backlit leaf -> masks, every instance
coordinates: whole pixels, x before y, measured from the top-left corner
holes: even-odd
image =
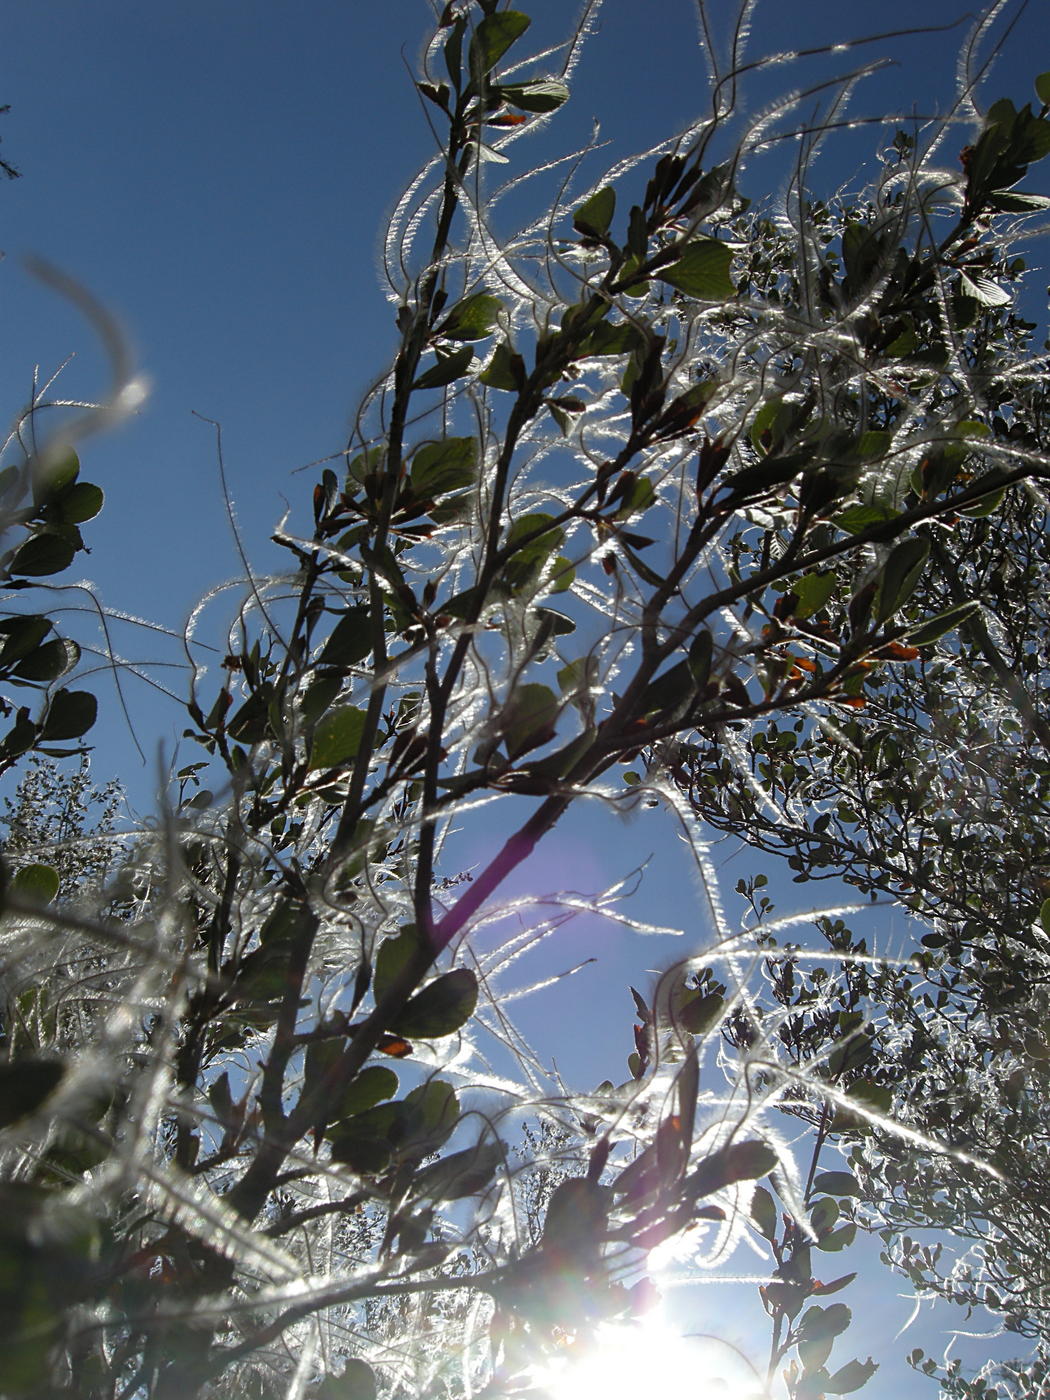
[[[41,682],[51,682],[66,674],[75,667],[80,657],[80,648],[73,640],[57,638],[33,650],[14,669],[14,674],[23,679]]]
[[[864,1362],[854,1359],[832,1374],[829,1379],[822,1383],[824,1391],[828,1394],[837,1395],[851,1393],[861,1388],[874,1374],[879,1366],[870,1357]]]
[[[860,1188],[854,1175],[846,1171],[831,1171],[818,1174],[813,1183],[813,1189],[831,1196],[855,1196],[860,1194]]]
[[[75,546],[63,536],[49,532],[42,532],[31,537],[17,550],[8,567],[10,573],[36,577],[57,573],[68,567],[76,553]]]
[[[394,1017],[390,1029],[403,1036],[425,1039],[434,1039],[454,1034],[471,1018],[477,1002],[478,986],[475,974],[469,968],[457,968],[435,979],[409,1000],[401,1013]]]
[[[503,1148],[497,1143],[488,1142],[454,1153],[423,1168],[414,1175],[412,1185],[413,1195],[438,1200],[459,1200],[475,1194],[485,1189],[503,1160]]]
[[[103,491],[97,485],[87,482],[77,482],[61,496],[59,504],[62,519],[73,524],[85,522],[95,517],[101,511],[104,501]]]
[[[91,693],[60,690],[52,697],[41,731],[41,737],[46,740],[66,740],[79,738],[94,724],[97,714],[97,698]]]
[[[351,762],[356,756],[365,724],[365,712],[353,706],[345,705],[330,711],[319,721],[314,732],[309,767],[311,771],[336,767]]]
[[[884,564],[878,582],[874,612],[876,623],[884,622],[903,606],[915,588],[921,575],[931,547],[929,538],[925,536],[912,536],[901,541],[894,547]]]
[[[339,617],[318,659],[318,665],[323,667],[342,668],[354,665],[364,660],[372,649],[370,618],[370,611],[366,606],[361,605],[350,608]]]
[[[616,197],[614,188],[607,186],[598,190],[574,211],[573,224],[576,230],[586,236],[601,238],[608,232],[615,210]]]
[[[488,15],[478,24],[470,44],[470,74],[487,74],[511,46],[528,28],[531,22],[529,17],[523,13],[509,10]]]
[[[568,87],[563,82],[556,80],[541,80],[520,84],[501,84],[498,90],[505,102],[524,111],[543,113],[554,111],[566,102],[570,95]]]
[[[491,334],[502,306],[501,300],[496,296],[483,292],[478,292],[465,298],[454,307],[438,329],[438,334],[450,339],[462,341],[473,341],[485,338]]]
[[[438,495],[464,489],[475,481],[477,470],[478,444],[474,437],[457,437],[424,444],[414,453],[410,474],[411,487],[415,496],[428,500]]]
[[[687,244],[676,261],[658,271],[655,275],[688,295],[702,300],[724,301],[732,298],[737,292],[729,274],[733,254],[728,245],[718,240],[704,239]]]
[[[446,386],[467,372],[474,358],[474,350],[469,346],[464,346],[450,354],[438,354],[434,365],[417,378],[412,387],[417,390],[433,389]]]
[[[20,868],[11,879],[11,890],[21,897],[42,904],[49,904],[57,895],[60,885],[60,877],[53,868],[45,864],[33,863]]]

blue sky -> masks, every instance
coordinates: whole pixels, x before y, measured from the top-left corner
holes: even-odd
[[[85,530],[94,553],[75,567],[94,580],[106,606],[178,629],[201,594],[240,572],[217,472],[214,430],[194,414],[222,422],[228,480],[249,555],[263,569],[283,562],[266,539],[283,510],[305,511],[316,472],[294,470],[340,452],[356,401],[395,345],[391,311],[379,287],[376,252],[385,214],[434,145],[409,77],[430,18],[423,0],[306,0],[296,7],[274,0],[36,0],[6,13],[1,153],[23,171],[23,179],[0,186],[0,302],[7,348],[0,362],[0,399],[9,418],[25,403],[34,364],[46,374],[76,352],[58,387],[68,397],[92,397],[104,384],[104,368],[79,313],[26,274],[22,255],[42,255],[76,278],[118,316],[153,390],[139,414],[110,436],[91,440],[82,453],[84,474],[107,491],[106,511]],[[599,953],[603,961],[591,1052],[598,1077],[621,1074],[632,1024],[624,985],[702,940],[703,917],[685,853],[660,815],[640,814],[630,827],[600,830],[590,814],[566,824],[552,856],[551,882],[598,888],[653,853],[640,917],[686,928],[686,944],[637,936],[584,920],[566,940],[565,965]],[[597,119],[612,157],[647,145],[690,120],[707,98],[691,0],[605,0],[601,23],[576,74],[571,102],[546,139],[565,151],[587,140]],[[960,28],[951,33],[881,41],[866,48],[758,70],[749,79],[751,111],[788,88],[885,56],[897,62],[860,91],[852,111],[858,116],[934,111],[948,102]],[[921,15],[913,0],[883,0],[877,5],[808,0],[769,2],[757,5],[751,50],[755,56],[905,27]],[[141,812],[148,810],[159,747],[168,758],[184,721],[145,685],[131,680],[127,694],[145,766],[121,721],[107,717],[97,729],[96,774],[122,776]],[[1050,31],[1042,0],[1034,0],[1019,21],[986,94],[1028,101],[1034,75],[1050,66]],[[577,6],[569,0],[522,0],[538,44],[560,38]],[[116,646],[128,658],[178,660],[178,650],[147,630],[115,625]],[[872,146],[868,128],[834,145],[821,168],[833,190]],[[744,177],[743,192],[759,199],[782,179],[783,155],[776,155]],[[931,26],[959,18],[956,0],[925,0],[920,19]],[[570,1016],[582,983],[573,979],[543,1004]],[[863,1393],[889,1395],[893,1380],[887,1367]],[[104,712],[115,714],[111,682],[97,677]],[[781,907],[797,907],[799,891],[786,885]],[[180,692],[177,670],[153,673]],[[512,148],[515,161],[530,159],[524,142]],[[728,0],[714,0],[712,13],[729,15]]]

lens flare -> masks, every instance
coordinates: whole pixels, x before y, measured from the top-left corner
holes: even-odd
[[[764,1388],[758,1374],[734,1346],[710,1336],[683,1336],[655,1314],[635,1324],[601,1326],[593,1338],[570,1354],[544,1366],[535,1379],[545,1400],[647,1400],[654,1396],[701,1394],[714,1400],[763,1400]]]

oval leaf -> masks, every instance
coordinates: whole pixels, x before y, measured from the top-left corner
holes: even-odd
[[[852,1360],[838,1370],[826,1381],[821,1384],[826,1394],[838,1395],[850,1393],[860,1389],[874,1374],[879,1365],[869,1357],[866,1362]]]
[[[314,734],[309,767],[311,771],[336,767],[349,762],[356,758],[365,721],[364,711],[352,706],[342,706],[329,712],[318,722]]]
[[[400,1035],[425,1039],[434,1039],[453,1034],[465,1024],[473,1013],[477,1002],[478,986],[475,974],[468,968],[458,968],[437,978],[412,997],[390,1028]]]
[[[318,661],[319,666],[342,668],[356,664],[365,659],[372,649],[369,607],[361,605],[350,608],[341,616],[325,644]]]
[[[52,698],[40,733],[43,740],[66,740],[79,738],[94,724],[97,714],[97,699],[92,693],[60,690]]]
[[[76,482],[62,497],[59,506],[62,518],[67,522],[74,524],[82,523],[93,518],[101,511],[104,501],[102,489],[90,482]]]
[[[422,499],[431,499],[437,495],[466,488],[474,482],[477,472],[478,441],[472,437],[448,438],[421,446],[414,455],[410,475],[411,487],[414,495]]]
[[[485,1143],[454,1153],[423,1168],[413,1177],[413,1194],[436,1200],[459,1200],[475,1194],[486,1188],[503,1159],[503,1148],[497,1143]]]
[[[420,376],[412,386],[414,390],[432,389],[446,386],[467,372],[474,358],[474,351],[468,346],[464,346],[449,355],[438,354],[436,364]]]
[[[557,80],[540,80],[521,84],[504,84],[499,87],[498,92],[505,102],[522,110],[539,113],[546,113],[556,110],[568,100],[570,93],[565,83]]]
[[[894,547],[884,565],[878,582],[875,611],[875,619],[878,624],[884,622],[903,606],[918,583],[931,547],[929,538],[922,536],[913,536],[903,540]]]
[[[470,65],[472,76],[478,73],[487,74],[509,48],[530,27],[531,19],[521,12],[508,10],[501,13],[488,15],[478,24],[471,42],[470,51]]]
[[[813,1183],[813,1190],[832,1196],[856,1196],[860,1194],[860,1188],[854,1175],[846,1171],[831,1171],[818,1174]]]
[[[501,299],[483,291],[467,297],[455,306],[438,329],[438,334],[452,340],[473,341],[484,339],[492,333],[502,306]]]
[[[53,868],[44,864],[35,863],[24,866],[16,872],[11,881],[11,889],[21,897],[43,904],[49,904],[58,893],[61,878]]]
[[[688,244],[675,262],[657,272],[657,276],[686,294],[701,300],[723,301],[733,298],[736,290],[729,274],[733,254],[726,244],[718,240],[704,239]]]
[[[52,533],[40,533],[29,538],[16,552],[8,567],[10,573],[31,576],[44,576],[63,571],[72,561],[77,550],[67,539]]]
[[[14,668],[14,675],[27,680],[45,682],[57,680],[75,667],[80,657],[80,647],[69,639],[57,638],[34,650]]]
[[[606,186],[598,190],[583,203],[574,213],[573,222],[575,229],[583,235],[598,238],[604,237],[610,226],[615,209],[616,196],[613,187]]]

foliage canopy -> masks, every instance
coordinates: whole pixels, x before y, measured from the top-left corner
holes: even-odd
[[[780,1383],[796,1399],[858,1391],[876,1363],[832,1353],[850,1323],[849,1274],[815,1267],[872,1225],[918,1286],[997,1308],[1017,1331],[1044,1338],[1045,1264],[1016,1208],[1035,1190],[1047,1058],[1041,1035],[1046,879],[1045,363],[1018,305],[1025,265],[1015,246],[1050,204],[1025,181],[1050,148],[1050,75],[1036,80],[1037,104],[977,106],[975,37],[948,117],[884,137],[877,176],[861,194],[814,197],[814,163],[849,87],[829,88],[825,119],[799,133],[797,96],[750,120],[739,108],[743,23],[724,68],[710,51],[712,108],[660,148],[593,175],[591,158],[515,233],[502,232],[501,202],[521,183],[517,138],[544,131],[565,101],[595,2],[561,50],[519,61],[529,16],[489,0],[453,0],[440,12],[418,84],[439,148],[397,207],[385,245],[398,351],[361,405],[343,464],[316,483],[309,526],[281,525],[289,572],[248,579],[217,677],[189,634],[188,734],[202,756],[180,769],[175,810],[132,838],[112,879],[61,886],[64,870],[9,840],[1,944],[5,1045],[0,1067],[0,1312],[14,1320],[0,1390],[21,1397],[542,1394],[544,1360],[645,1308],[648,1254],[692,1231],[710,1260],[747,1237],[764,1258],[772,1346],[757,1388]],[[709,893],[711,943],[634,996],[635,1042],[627,1082],[568,1088],[522,1042],[509,1018],[523,956],[561,925],[564,912],[500,895],[510,876],[584,798],[623,812],[656,801],[676,812]],[[42,444],[35,431],[47,385],[16,424],[0,484],[10,608],[1,626],[2,765],[79,753],[97,715],[94,695],[72,687],[82,653],[31,600],[73,561],[102,502],[70,444],[133,400],[134,382],[102,312],[87,308],[114,349],[111,401]],[[709,828],[786,855],[799,880],[847,879],[864,898],[894,897],[926,922],[916,963],[888,965],[831,910],[819,923],[823,961],[782,946],[764,875],[740,882],[751,917],[725,915],[703,841]],[[500,850],[467,880],[443,862],[449,830],[497,806],[520,814]],[[748,158],[775,135],[796,137],[798,157],[781,206],[752,206],[745,194]],[[981,1250],[950,1278],[901,1234],[910,1221],[969,1230]],[[510,911],[525,921],[513,937],[484,937]]]

